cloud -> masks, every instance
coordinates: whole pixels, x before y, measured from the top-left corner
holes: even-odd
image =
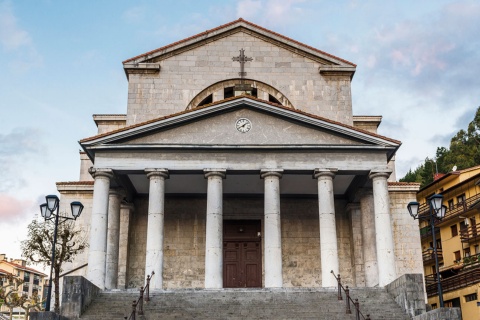
[[[261,25],[269,28],[276,27],[284,27],[300,19],[304,11],[298,4],[303,3],[305,0],[286,0],[282,1],[270,0],[265,1],[261,0],[242,0],[237,3],[236,12],[238,18],[242,17],[248,20],[254,20]]]
[[[43,143],[41,139],[42,134],[39,130],[31,128],[17,128],[7,134],[0,134],[0,171],[2,174],[2,181],[0,184],[0,192],[11,190],[25,185],[26,183],[22,175],[21,167],[38,156],[44,149]]]
[[[0,194],[0,222],[9,224],[14,223],[19,220],[24,218],[32,212],[34,208],[35,204],[33,201],[19,199],[10,195],[6,194]]]
[[[9,2],[3,1],[5,2],[0,3],[0,42],[5,49],[10,50],[14,50],[24,46],[30,46],[32,42],[29,34],[18,26],[16,18],[13,13]]]
[[[14,14],[11,5],[9,1],[0,2],[0,44],[3,49],[10,54],[11,59],[9,65],[10,69],[17,73],[23,73],[33,68],[39,67],[43,65],[43,57],[38,53],[28,32],[20,27]]]

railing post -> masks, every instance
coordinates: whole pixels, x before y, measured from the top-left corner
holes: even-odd
[[[346,299],[346,314],[351,314],[350,303],[350,299],[349,288],[347,285],[345,289]]]
[[[145,300],[147,303],[150,299],[149,298],[149,289],[150,279],[151,279],[150,275],[147,275],[147,284],[145,288],[146,288],[146,295]]]
[[[356,320],[360,320],[360,315],[359,304],[358,299],[355,299],[354,306],[355,304],[356,314]]]
[[[139,309],[138,314],[140,315],[144,315],[143,308],[143,299],[144,291],[144,287],[140,287],[140,293],[139,304],[138,302],[139,306]]]
[[[132,306],[132,312],[130,318],[132,320],[136,320],[136,309],[137,303],[134,299]]]
[[[338,300],[343,300],[341,292],[341,277],[339,273],[338,275],[337,281],[338,287]]]

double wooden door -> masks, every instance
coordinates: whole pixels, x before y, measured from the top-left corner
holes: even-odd
[[[224,266],[223,275],[224,288],[261,287],[262,287],[262,279],[261,232],[261,224],[259,220],[226,220],[224,223],[224,236],[223,259]]]

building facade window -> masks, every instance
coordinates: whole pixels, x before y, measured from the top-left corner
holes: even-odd
[[[469,302],[478,300],[478,296],[477,293],[473,293],[471,294],[465,295],[464,298],[465,298],[465,302]]]
[[[466,199],[465,194],[460,194],[462,195],[457,196],[457,203],[458,205],[462,205],[465,201]]]
[[[461,256],[460,251],[455,251],[454,254],[454,262],[456,263],[460,261],[461,260]]]
[[[456,224],[454,225],[453,225],[449,228],[451,228],[451,236],[454,237],[458,235],[458,233],[457,224]]]
[[[465,248],[464,251],[464,257],[470,257],[471,253],[470,248]]]
[[[449,210],[453,210],[454,208],[454,201],[455,200],[452,199],[448,200],[448,208]]]

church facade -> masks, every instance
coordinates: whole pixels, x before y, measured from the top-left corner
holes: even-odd
[[[354,64],[239,18],[232,22],[124,61],[123,65],[128,82],[127,114],[93,115],[98,128],[96,135],[81,140],[80,181],[56,183],[64,204],[79,199],[85,206],[84,212],[76,224],[89,240],[89,249],[67,267],[103,289],[128,288],[142,286],[147,275],[154,273],[150,286],[155,289],[265,287],[333,287],[337,283],[331,272],[339,273],[348,285],[360,287],[384,286],[405,273],[423,273],[418,223],[406,213],[406,203],[414,201],[418,185],[395,182],[395,154],[402,143],[376,133],[382,116],[354,116],[352,109],[351,84],[356,68]]]

